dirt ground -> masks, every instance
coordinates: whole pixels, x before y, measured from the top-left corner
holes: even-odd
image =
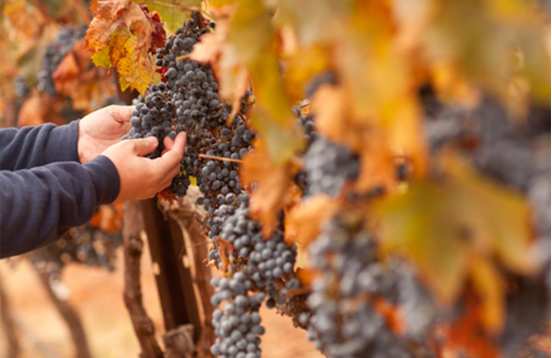
[[[117,271],[113,273],[74,265],[69,267],[64,274],[64,280],[70,302],[76,306],[81,315],[94,356],[104,358],[138,357],[139,348],[130,324],[122,299],[123,278],[122,273],[122,262],[119,258]],[[73,349],[66,328],[42,288],[34,273],[25,260],[12,265],[4,260],[0,265],[0,274],[12,304],[19,335],[24,349],[23,358],[43,358],[73,357]],[[288,318],[280,316],[269,310],[263,310],[262,315],[264,324],[267,330],[262,342],[263,356],[268,358],[295,357],[309,358],[322,357],[307,339],[305,332],[292,326]],[[161,332],[162,318],[148,255],[143,258],[143,279],[144,297],[147,309],[156,324],[157,332]],[[5,333],[0,331],[0,357],[6,357]]]

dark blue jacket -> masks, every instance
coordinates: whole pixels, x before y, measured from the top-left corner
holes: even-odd
[[[53,241],[69,228],[83,224],[89,220],[99,205],[109,203],[115,200],[119,192],[119,176],[113,163],[106,156],[100,156],[86,164],[79,163],[77,148],[78,134],[78,120],[64,126],[57,126],[50,124],[29,127],[0,129],[0,258],[21,254]]]

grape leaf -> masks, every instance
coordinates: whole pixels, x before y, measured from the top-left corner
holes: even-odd
[[[285,207],[288,202],[294,198],[293,194],[292,179],[294,174],[298,169],[288,162],[280,164],[275,164],[270,158],[266,146],[263,142],[257,141],[255,145],[255,149],[246,155],[240,169],[240,177],[244,185],[255,187],[250,200],[252,216],[258,220],[262,224],[263,234],[267,238],[277,225],[280,215],[280,211]]]
[[[409,1],[395,1],[397,19],[402,28],[402,32],[411,34],[411,42],[424,52],[426,65],[432,67],[431,72],[438,72],[445,68],[456,74],[446,76],[439,81],[439,86],[446,89],[449,94],[471,95],[465,83],[498,96],[508,108],[518,112],[529,104],[529,96],[542,103],[548,103],[550,96],[550,79],[549,19],[542,15],[544,11],[530,2],[517,0],[505,1],[487,1],[482,3],[476,0],[460,1],[430,2],[430,5],[419,11],[408,11],[412,6]],[[421,24],[412,32],[412,23]],[[413,22],[413,16],[420,19]]]
[[[87,46],[93,53],[92,60],[98,66],[107,68],[112,67],[116,68],[119,75],[121,89],[125,90],[129,87],[137,89],[140,93],[144,93],[149,85],[160,80],[160,76],[156,71],[153,51],[164,44],[165,34],[157,16],[150,14],[139,5],[128,0],[116,0],[107,2],[99,2],[95,10],[95,16],[90,25],[86,35]]]
[[[79,41],[75,45],[71,52],[66,55],[52,76],[56,89],[59,93],[70,97],[73,101],[74,108],[84,110],[93,110],[106,101],[108,97],[115,95],[115,90],[111,76],[103,69],[94,67],[91,62],[89,52],[84,41]]]
[[[308,47],[301,47],[294,49],[290,49],[288,54],[284,54],[282,63],[284,68],[283,75],[283,79],[286,87],[286,91],[293,101],[300,101],[304,96],[304,89],[307,83],[316,75],[321,73],[330,68],[330,53],[329,49],[323,46],[312,45]],[[283,36],[288,31],[282,31],[282,38],[288,38],[293,35]],[[291,42],[292,40],[287,40]]]
[[[234,50],[227,42],[229,27],[229,21],[232,11],[232,7],[224,7],[226,8],[216,10],[217,25],[214,31],[206,34],[202,36],[200,42],[194,46],[193,52],[190,54],[190,58],[203,63],[210,63],[219,81],[219,95],[226,101],[232,105],[232,110],[231,117],[233,118],[239,109],[240,101],[246,92],[250,87],[249,76],[245,64],[241,63]]]
[[[28,39],[34,39],[40,37],[41,32],[45,26],[46,20],[41,12],[34,6],[25,0],[6,0],[2,5],[2,14],[9,23],[11,29],[12,27],[15,31]]]
[[[487,339],[486,335],[482,334],[481,319],[481,309],[472,297],[468,297],[465,307],[465,311],[462,316],[453,322],[443,331],[446,338],[444,342],[444,352],[454,357],[468,354],[470,357],[481,357],[496,358],[500,356],[497,348]]]
[[[60,115],[61,109],[67,104],[64,100],[44,94],[38,93],[38,91],[34,91],[23,103],[18,115],[18,125],[21,126],[42,124],[48,122],[59,124],[65,123],[65,119]]]
[[[353,8],[353,1],[347,0],[342,1],[322,0],[308,0],[304,1],[286,0],[277,0],[275,4],[278,10],[275,17],[276,24],[281,26],[290,25],[297,31],[300,44],[309,46],[318,43],[330,42],[339,38],[340,30],[342,25],[346,20]]]
[[[139,4],[146,5],[149,10],[157,12],[167,28],[169,32],[173,33],[189,18],[191,10],[195,8],[198,9],[201,5],[201,0],[132,0]]]
[[[485,302],[484,322],[489,330],[495,331],[502,321],[502,290],[492,261],[496,256],[503,265],[516,272],[531,273],[535,268],[531,247],[531,235],[529,223],[529,211],[522,197],[478,175],[465,163],[454,155],[446,154],[441,160],[443,170],[447,173],[447,179],[442,181],[422,180],[413,183],[405,193],[395,193],[376,205],[373,213],[380,225],[382,246],[384,251],[397,253],[410,259],[417,265],[429,286],[443,302],[452,302],[457,296],[466,278],[471,277],[476,284],[476,289]]]
[[[295,243],[300,248],[305,248],[317,237],[320,232],[321,228],[328,219],[334,216],[338,208],[337,202],[325,194],[321,194],[305,200],[291,209],[287,214],[285,218],[285,228],[286,226],[285,238],[288,243]]]
[[[391,190],[396,186],[395,171],[395,164],[397,156],[414,152],[405,149],[410,139],[414,139],[412,143],[423,143],[411,135],[411,132],[401,131],[408,127],[405,119],[390,122],[387,128],[382,128],[371,123],[354,118],[349,103],[349,97],[344,87],[330,86],[324,86],[318,90],[312,103],[312,110],[315,115],[316,126],[320,133],[336,142],[346,145],[360,155],[360,171],[354,187],[361,192],[367,192],[377,187]],[[423,153],[410,157],[423,158]],[[405,136],[394,138],[393,134]]]

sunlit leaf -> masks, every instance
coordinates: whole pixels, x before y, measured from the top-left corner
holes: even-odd
[[[159,15],[169,31],[174,33],[189,17],[191,9],[198,9],[201,5],[201,0],[133,0],[134,2],[145,5],[152,11],[156,11]]]
[[[451,155],[445,155],[442,160],[442,167],[448,178],[440,181],[425,180],[413,183],[405,193],[396,193],[376,205],[375,214],[380,223],[382,247],[385,251],[403,255],[415,263],[431,288],[443,302],[451,302],[456,298],[467,277],[471,276],[476,284],[476,289],[485,302],[483,316],[489,329],[495,331],[502,323],[502,296],[499,281],[492,262],[497,256],[503,265],[514,271],[527,273],[535,269],[535,258],[531,255],[530,242],[529,211],[522,197],[478,175],[461,160]]]
[[[286,24],[290,24],[296,29],[300,42],[305,45],[310,45],[314,43],[328,42],[329,40],[338,38],[341,25],[348,20],[348,17],[353,8],[353,1],[349,0],[338,1],[326,0],[308,0],[304,1],[284,0],[274,0],[273,2],[278,10],[276,16],[276,23],[280,25]]]
[[[156,15],[149,14],[139,5],[128,0],[118,0],[99,3],[96,9],[95,16],[88,29],[86,36],[87,45],[93,53],[92,58],[96,65],[105,67],[112,66],[118,70],[121,88],[124,90],[130,87],[134,88],[143,93],[151,83],[159,81],[160,77],[156,70],[153,51],[164,44],[164,31]]]
[[[530,1],[503,0],[492,0],[482,1],[471,0],[467,1],[451,1],[435,2],[430,18],[424,31],[420,32],[420,41],[430,60],[437,64],[448,63],[461,73],[460,77],[500,97],[507,107],[512,97],[510,89],[512,81],[520,81],[520,75],[527,83],[528,89],[527,94],[542,102],[548,101],[550,97],[550,57],[548,20],[540,14],[541,10],[532,5]]]

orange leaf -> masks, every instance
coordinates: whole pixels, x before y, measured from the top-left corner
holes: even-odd
[[[244,158],[240,173],[241,180],[246,185],[254,187],[250,202],[252,216],[262,224],[264,237],[268,237],[272,231],[276,228],[280,216],[280,212],[285,206],[289,199],[290,192],[293,176],[297,169],[292,163],[286,162],[281,164],[277,164],[272,161],[263,142],[258,141],[254,149]]]
[[[43,94],[39,94],[38,92],[34,92],[23,104],[18,115],[18,125],[21,126],[42,124],[48,122],[52,122],[58,124],[62,124],[66,121],[59,116],[59,110],[64,104],[62,100]]]
[[[454,322],[444,331],[447,338],[444,342],[445,344],[445,352],[455,356],[455,352],[459,354],[463,353],[473,357],[488,358],[494,358],[500,356],[497,348],[491,344],[481,325],[481,311],[474,302],[468,302],[467,311],[464,315]]]
[[[58,92],[69,97],[73,100],[73,105],[76,109],[89,110],[95,109],[99,103],[104,103],[107,98],[116,94],[111,75],[105,70],[94,67],[90,60],[90,53],[87,49],[84,41],[79,41],[75,45],[71,52],[67,54],[53,74],[53,79]]]
[[[18,122],[19,126],[34,125],[41,124],[45,122],[47,111],[47,107],[43,98],[37,95],[34,95],[25,100],[19,113]]]
[[[290,210],[286,217],[285,228],[286,226],[285,238],[288,243],[296,243],[300,248],[305,247],[319,235],[322,225],[330,218],[334,215],[338,208],[337,202],[326,195],[322,194],[310,198],[302,202]]]
[[[98,210],[90,220],[89,222],[92,227],[95,227],[107,233],[115,233],[120,232],[122,227],[123,213],[123,207],[121,203],[116,204],[99,206],[101,207]]]
[[[130,86],[144,93],[150,83],[158,81],[160,77],[156,70],[153,51],[164,43],[165,35],[158,16],[151,16],[145,8],[129,0],[99,1],[94,17],[88,29],[86,36],[87,47],[93,51],[92,59],[97,66],[108,68],[112,67],[116,68],[120,76],[120,83],[123,90]]]
[[[316,271],[306,268],[299,268],[296,270],[296,274],[300,281],[306,286],[310,286],[314,280],[314,279],[316,275]]]
[[[195,45],[193,51],[190,55],[190,58],[203,63],[210,63],[220,83],[220,96],[232,105],[232,112],[230,117],[233,117],[239,109],[239,102],[250,86],[248,73],[244,64],[240,63],[236,53],[227,42],[228,34],[228,24],[230,15],[232,10],[229,6],[216,11],[217,25],[215,31],[202,36],[199,43]]]
[[[334,141],[345,145],[357,151],[363,145],[360,136],[367,128],[360,127],[351,122],[350,117],[350,113],[347,101],[347,95],[344,89],[340,87],[325,85],[318,90],[313,100],[311,109],[314,115],[317,129],[321,134]]]

